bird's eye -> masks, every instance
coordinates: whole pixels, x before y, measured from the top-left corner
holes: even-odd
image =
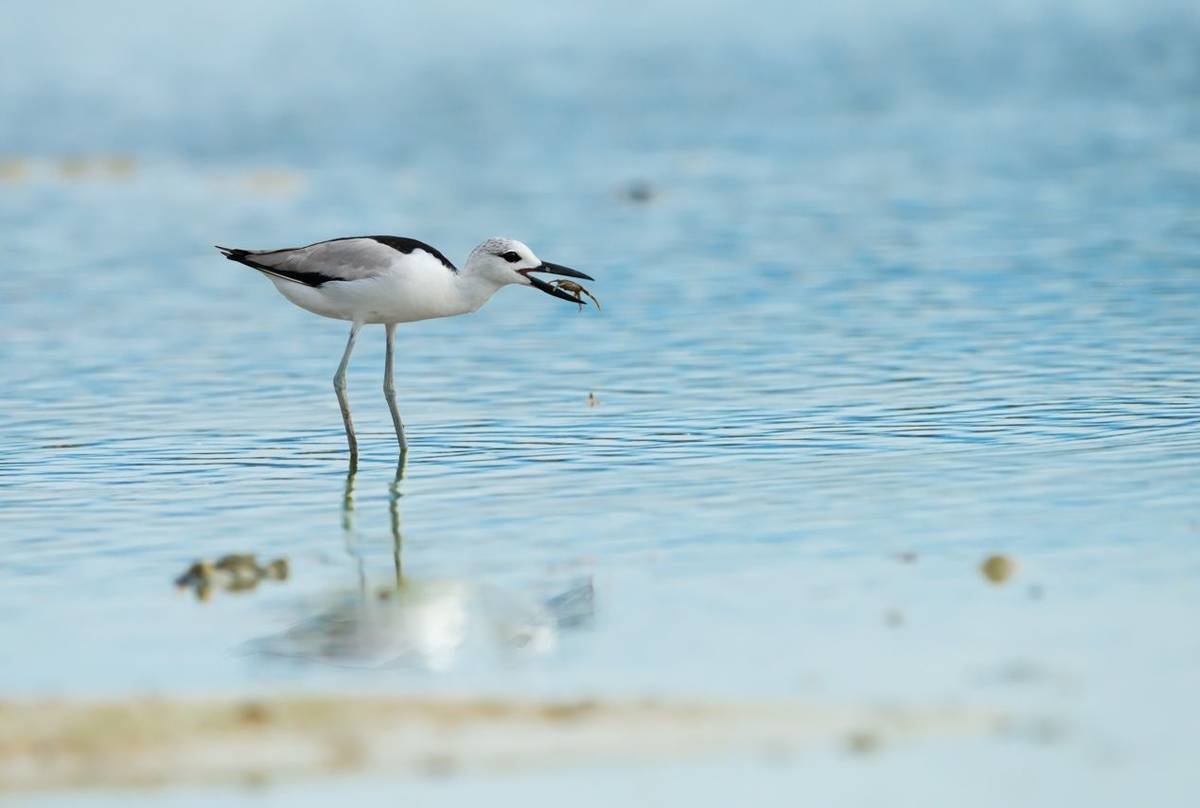
[[[510,263],[515,263],[521,261],[521,256],[517,252],[513,251],[507,251],[500,256]]]

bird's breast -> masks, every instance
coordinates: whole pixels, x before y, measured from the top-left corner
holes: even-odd
[[[280,292],[297,306],[322,316],[371,324],[409,322],[461,314],[474,309],[465,299],[455,274],[439,262],[432,260],[411,260],[397,264],[371,276],[342,281],[329,281],[318,287],[310,287],[284,279],[272,278]]]

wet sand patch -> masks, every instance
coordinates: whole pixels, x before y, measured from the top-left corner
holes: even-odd
[[[871,737],[873,749],[914,737],[982,735],[1006,724],[1000,713],[956,707],[908,708],[810,708],[784,703],[745,704],[578,701],[513,701],[497,699],[288,697],[284,698],[204,700],[147,699],[107,702],[54,701],[0,704],[0,790],[60,787],[234,781],[248,778],[307,777],[356,770],[414,776],[449,775],[463,770],[537,768],[571,763],[684,759],[716,752],[792,751],[808,745],[833,744],[855,748],[854,738]]]

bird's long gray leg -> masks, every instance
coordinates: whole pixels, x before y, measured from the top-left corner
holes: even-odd
[[[386,333],[386,359],[384,381],[384,392],[390,411],[398,441],[402,467],[407,454],[408,448],[403,425],[395,397],[393,375],[395,323],[385,325]]]
[[[347,344],[333,381],[345,427],[350,453],[350,465],[352,469],[356,468],[358,459],[358,450],[357,441],[352,421],[350,406],[347,394],[346,375],[348,365],[355,343],[358,332],[363,324],[355,322],[351,328]]]

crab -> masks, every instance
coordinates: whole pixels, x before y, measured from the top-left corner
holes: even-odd
[[[558,279],[550,281],[551,285],[568,293],[574,295],[575,300],[579,305],[580,312],[586,302],[581,298],[584,294],[594,302],[598,310],[602,309],[599,301],[593,294],[580,284],[570,280]]]

